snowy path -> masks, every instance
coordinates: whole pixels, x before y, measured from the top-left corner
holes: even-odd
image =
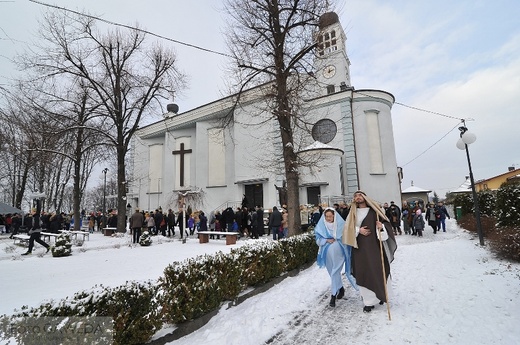
[[[239,305],[229,309],[222,308],[203,328],[168,344],[175,345],[190,345],[194,343],[212,345],[256,344],[260,345],[327,344],[503,344],[510,345],[517,344],[520,337],[520,311],[517,304],[520,299],[520,264],[512,264],[494,259],[487,249],[478,246],[478,240],[456,226],[456,222],[451,219],[448,223],[448,232],[435,235],[427,230],[423,238],[403,235],[398,237],[399,246],[392,268],[393,279],[390,293],[391,321],[388,320],[386,305],[377,307],[370,313],[363,313],[361,299],[353,288],[346,288],[346,299],[337,302],[337,306],[333,309],[328,306],[330,281],[325,269],[319,269],[315,264],[295,277],[288,278],[268,291],[251,298]]]

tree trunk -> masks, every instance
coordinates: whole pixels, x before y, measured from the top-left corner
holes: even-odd
[[[117,208],[118,212],[117,219],[117,232],[123,233],[126,232],[126,207],[127,203],[126,190],[126,183],[125,160],[125,151],[123,147],[119,146],[117,149],[117,167],[118,171],[117,178],[118,183],[117,188],[118,192],[117,201]]]

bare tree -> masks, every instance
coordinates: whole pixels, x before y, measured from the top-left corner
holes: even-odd
[[[317,0],[259,0],[241,1],[227,0],[225,6],[232,19],[227,33],[228,45],[234,58],[239,102],[242,91],[257,85],[262,95],[265,106],[263,112],[272,115],[278,124],[281,153],[283,157],[285,178],[287,183],[287,200],[290,235],[298,233],[301,227],[299,208],[299,160],[297,154],[298,135],[296,128],[306,128],[302,105],[304,96],[314,84],[313,67],[315,43],[313,39],[318,27],[319,17],[330,9],[329,1]],[[227,118],[230,125],[232,117]]]
[[[145,35],[139,30],[122,31],[118,30],[102,32],[95,27],[93,17],[78,15],[60,11],[46,13],[41,27],[42,44],[30,54],[22,58],[22,63],[39,71],[42,76],[59,76],[81,81],[82,87],[88,90],[86,104],[90,105],[105,126],[101,128],[83,127],[87,129],[97,131],[114,150],[117,158],[118,231],[125,231],[126,195],[126,180],[125,159],[130,147],[132,137],[147,113],[153,113],[160,105],[160,100],[169,98],[171,88],[182,85],[183,77],[175,67],[175,56],[173,52],[158,45],[146,46]]]

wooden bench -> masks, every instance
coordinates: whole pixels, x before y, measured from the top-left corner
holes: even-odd
[[[104,235],[107,236],[111,236],[117,232],[117,228],[115,227],[107,227],[103,228]]]
[[[56,238],[61,234],[56,233],[42,232],[40,234],[44,241],[48,238],[49,243],[51,239],[51,237],[55,239],[53,240],[56,241]]]
[[[212,235],[218,235],[225,236],[226,238],[226,245],[236,244],[237,238],[240,233],[238,232],[231,232],[211,231],[201,231],[197,232],[199,239],[199,243],[208,243],[209,241],[209,236]]]
[[[12,237],[14,240],[14,244],[23,245],[28,245],[30,237],[29,235],[21,234],[16,234],[18,235],[13,235]]]
[[[86,231],[66,230],[58,230],[62,233],[66,233],[70,234],[72,240],[77,241],[77,239],[78,235],[84,236],[82,238],[83,243],[85,239],[86,236],[89,241],[89,238],[90,232]]]

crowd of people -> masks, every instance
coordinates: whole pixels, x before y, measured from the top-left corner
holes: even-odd
[[[440,201],[436,203],[429,203],[424,207],[418,203],[410,205],[406,202],[403,203],[402,210],[392,202],[390,208],[386,203],[384,206],[386,216],[391,220],[395,235],[403,233],[400,228],[401,220],[402,222],[405,234],[421,237],[426,228],[426,224],[432,228],[434,234],[440,231],[446,232],[446,218],[450,219],[450,216],[443,202]],[[395,219],[397,223],[392,221]]]

